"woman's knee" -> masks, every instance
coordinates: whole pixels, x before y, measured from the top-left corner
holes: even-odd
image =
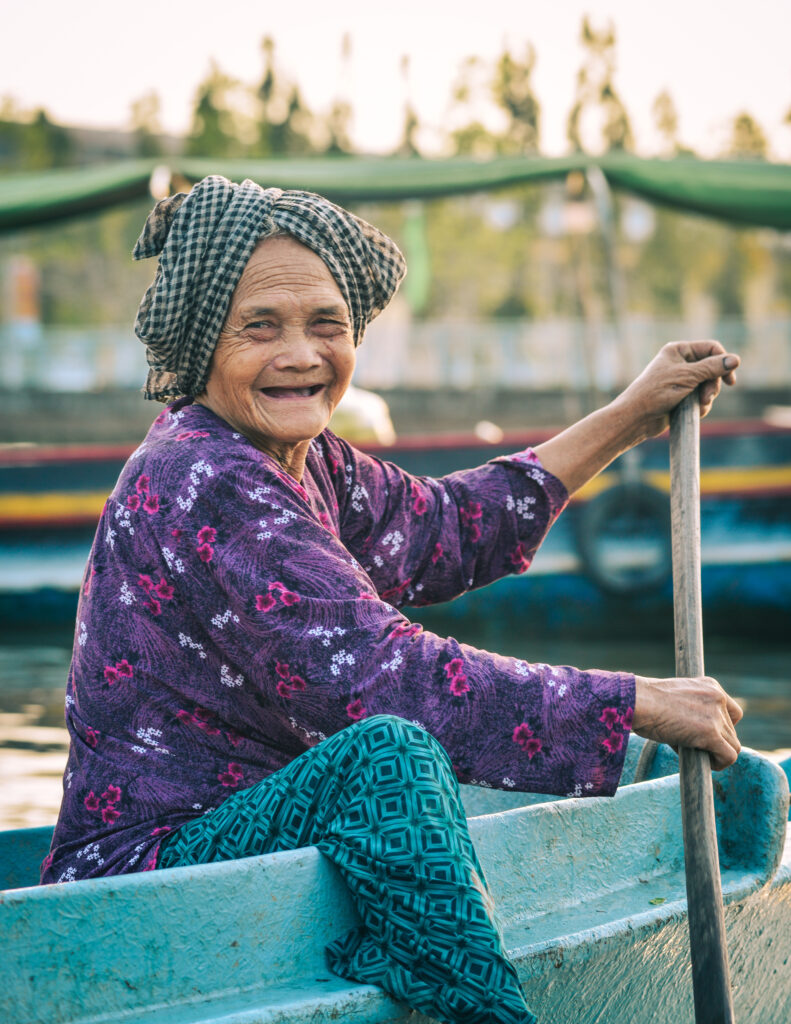
[[[420,725],[395,715],[379,714],[359,721],[347,729],[347,733],[353,730],[356,740],[370,753],[384,754],[394,752],[406,759],[418,756],[421,760],[429,756],[452,772],[451,762],[444,748],[436,738]]]

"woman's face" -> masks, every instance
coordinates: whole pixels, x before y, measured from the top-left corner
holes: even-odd
[[[229,312],[212,359],[206,391],[197,399],[299,478],[309,442],[324,429],[350,382],[355,364],[355,351],[350,314],[330,270],[317,254],[290,237],[266,238],[254,250],[233,293]]]

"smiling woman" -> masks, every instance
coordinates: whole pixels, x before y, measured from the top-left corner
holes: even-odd
[[[717,768],[732,763],[740,746],[733,727],[742,712],[711,678],[652,680],[625,673],[550,666],[492,654],[431,633],[401,614],[400,606],[439,603],[511,573],[523,572],[570,495],[622,451],[664,427],[668,411],[698,384],[704,412],[738,363],[716,342],[673,343],[612,404],[542,445],[440,479],[418,478],[360,452],[325,428],[349,381],[365,327],[390,301],[406,269],[393,240],[319,196],[211,178],[156,205],[137,244],[136,257],[160,255],[157,273],[140,306],[135,329],[149,352],[148,398],[172,399],[130,459],[105,507],[84,577],[66,705],[70,744],[61,811],[41,881],[52,882],[226,860],[314,845],[335,864],[354,896],[362,924],[327,945],[328,965],[344,978],[376,985],[441,1022],[525,1024],[534,1020],[502,943],[490,895],[467,829],[457,780],[518,791],[595,796],[615,793],[632,728],[649,737],[710,750]]]
[[[338,286],[321,257],[289,236],[269,238],[256,247],[231,298],[231,304],[211,362],[206,390],[195,399],[246,436],[259,450],[273,456],[296,481],[301,481],[309,443],[326,428],[333,412],[350,383],[355,364],[355,345],[349,313]]]

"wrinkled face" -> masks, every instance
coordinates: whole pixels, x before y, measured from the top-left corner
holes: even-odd
[[[310,441],[322,431],[349,384],[355,364],[355,352],[350,314],[340,291],[327,266],[317,254],[290,237],[264,239],[253,252],[234,291],[227,318],[213,356],[206,391],[197,399],[247,437],[256,446],[287,466],[295,449],[306,451]]]

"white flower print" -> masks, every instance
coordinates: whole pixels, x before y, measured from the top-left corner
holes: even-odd
[[[253,490],[246,493],[251,500],[261,503],[265,503],[269,504],[269,500],[265,498],[266,494],[270,493],[271,488],[259,485]]]
[[[176,500],[180,508],[184,511],[190,512],[197,497],[197,487],[200,482],[200,477],[204,475],[207,479],[213,477],[214,473],[213,468],[205,460],[201,459],[192,465],[189,476],[190,482],[187,488],[187,497],[177,496]]]
[[[327,737],[322,731],[310,731],[299,725],[295,718],[292,717],[288,718],[293,729],[302,733],[308,741],[313,741],[311,745],[315,745],[315,743],[324,741]]]
[[[362,484],[355,484],[352,490],[351,497],[351,503],[354,510],[358,512],[363,512],[363,499],[370,504],[370,498],[367,490]],[[350,465],[346,470],[351,472]]]
[[[581,797],[582,793],[582,787],[581,783],[577,782],[575,786],[573,791],[567,793],[566,796],[571,798],[576,797]]]
[[[311,628],[308,632],[308,636],[322,637],[322,645],[326,647],[330,646],[332,638],[336,636],[342,636],[346,634],[346,629],[339,626],[329,629],[319,626]]]
[[[334,676],[339,676],[343,665],[353,665],[355,662],[354,656],[350,654],[344,648],[332,655],[330,669]]]
[[[108,522],[106,529],[105,536],[105,541],[113,550],[114,548],[115,539],[117,535],[115,531],[111,527]]]
[[[222,614],[219,613],[212,617],[211,622],[217,628],[221,629],[228,623],[232,621],[237,625],[240,621],[239,616],[232,612],[233,611],[229,608]],[[205,657],[205,654],[201,656]]]
[[[174,554],[167,546],[162,549],[167,566],[171,572],[183,573],[185,568],[182,560],[174,555]]]
[[[80,621],[79,630],[78,642],[80,647],[84,647],[87,642],[88,638],[87,628],[84,621]]]
[[[117,502],[114,517],[116,523],[120,528],[125,529],[129,532],[130,536],[134,536],[135,530],[131,522],[131,510]]]
[[[506,499],[506,508],[510,511],[516,508],[517,514],[525,520],[533,520],[535,516],[531,508],[536,502],[536,498],[527,496],[516,500],[515,503],[512,496],[508,495]]]
[[[119,597],[119,601],[125,605],[128,606],[136,602],[136,598],[134,594],[126,581],[123,581],[120,590]]]
[[[68,882],[72,881],[76,879],[76,868],[73,866],[69,866],[58,878],[56,884]]]
[[[400,531],[395,530],[387,533],[383,538],[381,542],[383,546],[390,547],[390,555],[395,556],[401,548],[404,542],[404,536]]]
[[[141,727],[136,732],[136,737],[142,741],[148,748],[152,748],[155,752],[163,754],[171,754],[168,748],[158,745],[162,735],[162,730],[151,727]],[[137,752],[148,753],[145,747],[136,746],[132,748]]]
[[[529,665],[525,661],[521,660],[516,660],[515,670],[516,674],[524,677],[529,676],[530,672]]]
[[[198,652],[200,658],[205,660],[208,656],[199,642],[193,641],[191,637],[182,632],[180,632],[178,636],[180,646],[189,648]]]
[[[94,861],[100,866],[104,865],[104,860],[100,854],[98,844],[94,842],[87,845],[76,853],[77,858],[85,857],[86,860],[90,861]]]
[[[241,673],[233,677],[228,666],[223,664],[221,667],[220,681],[224,685],[232,688],[237,687],[241,687],[244,683],[244,679]]]
[[[382,663],[380,667],[384,670],[396,670],[403,662],[403,657],[400,650],[396,650],[391,660]]]

